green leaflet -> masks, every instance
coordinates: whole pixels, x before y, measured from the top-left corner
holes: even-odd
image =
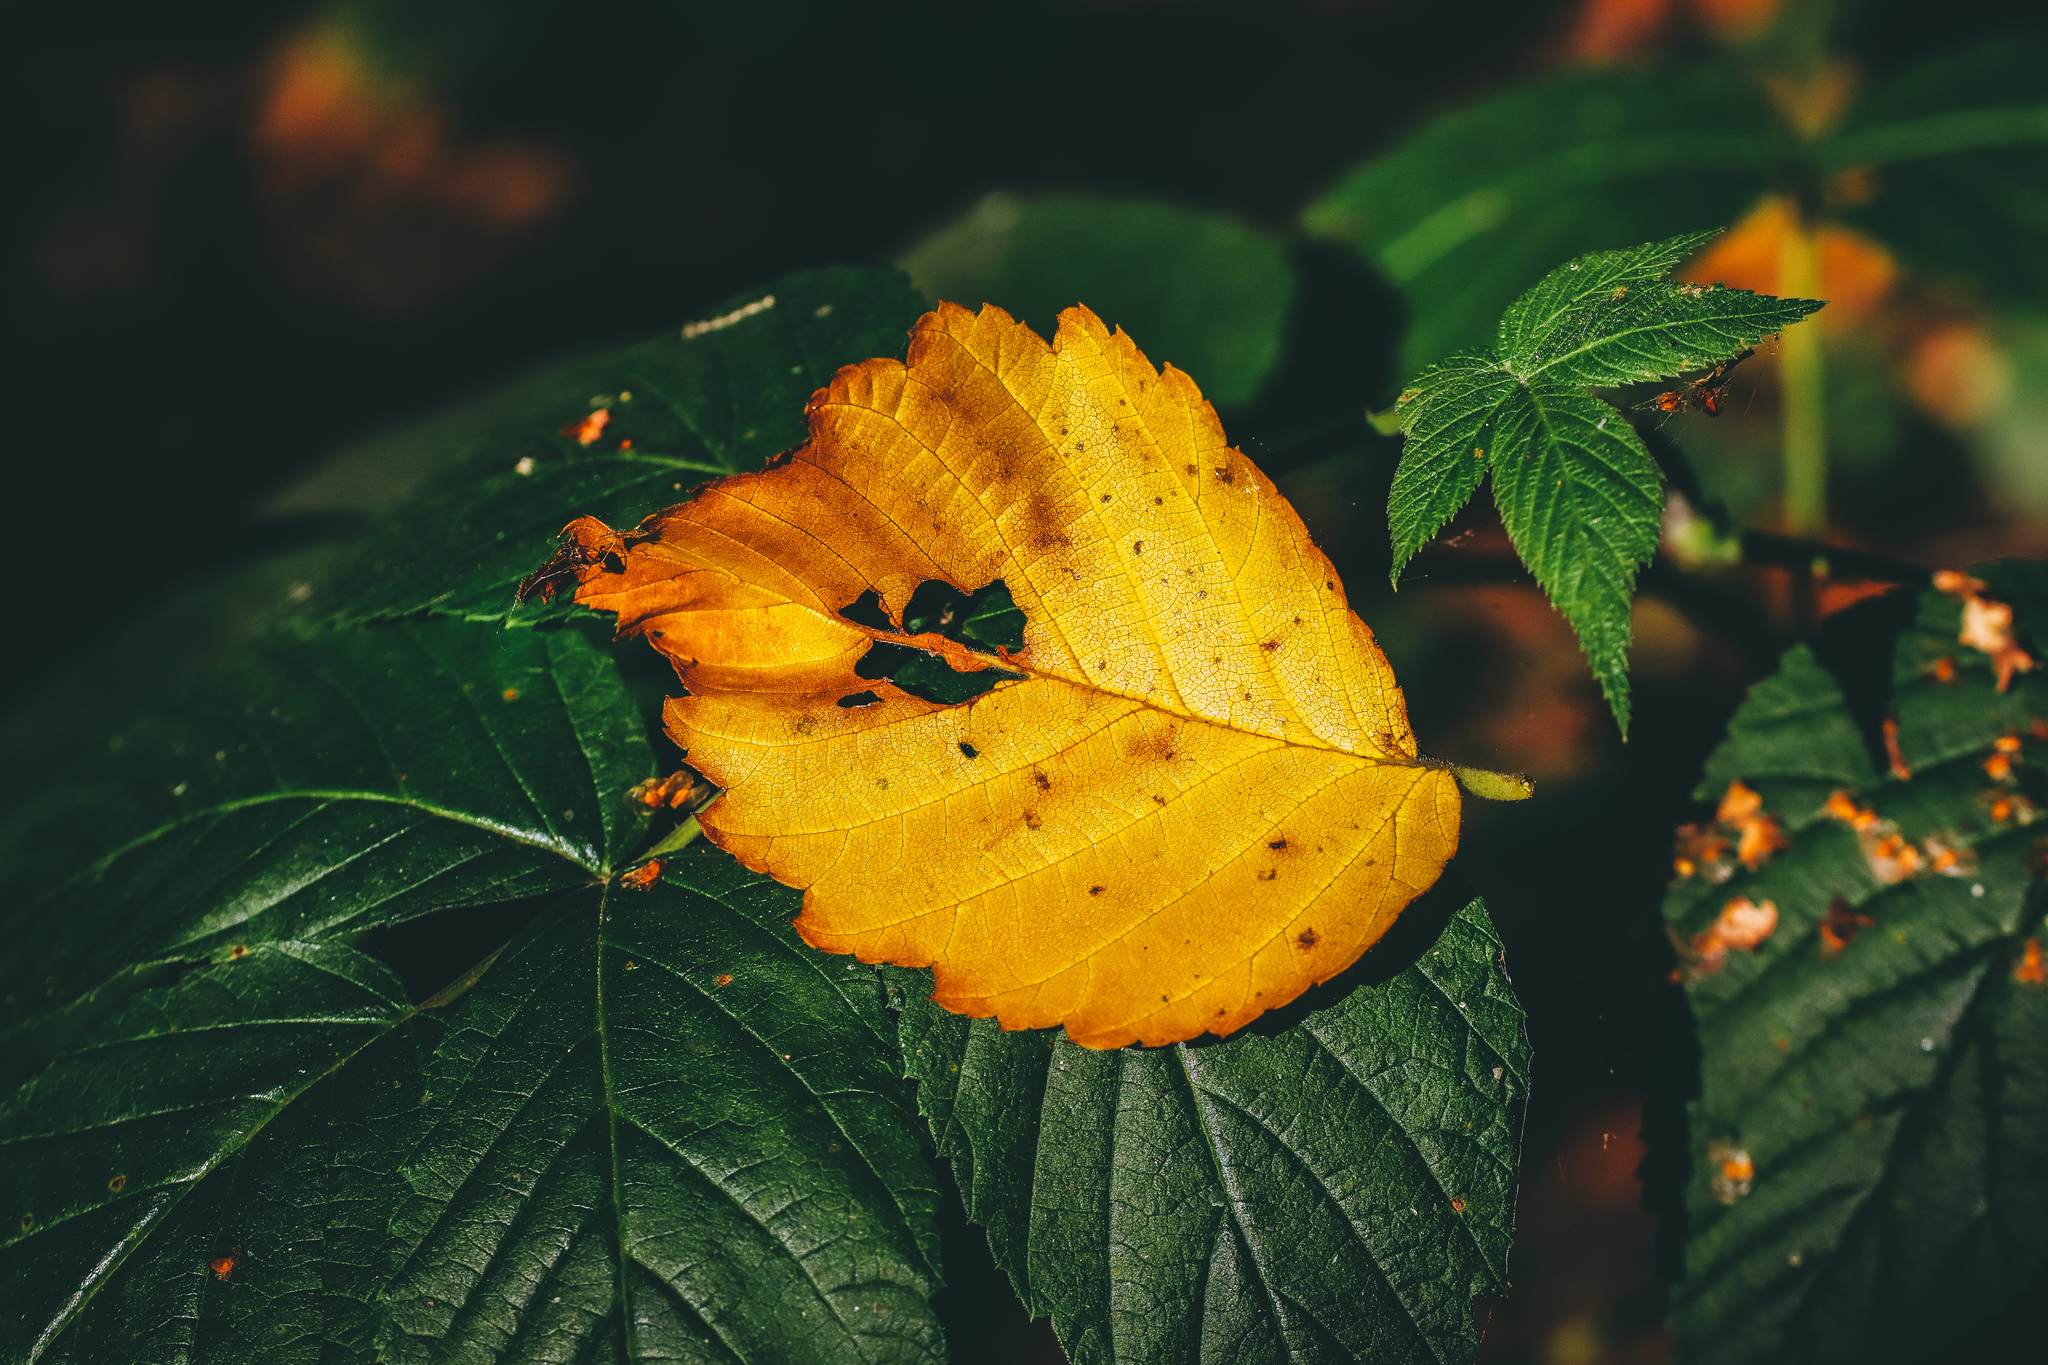
[[[1170,362],[1193,376],[1209,400],[1226,409],[1251,402],[1278,360],[1296,281],[1280,244],[1229,219],[1164,202],[1068,195],[1026,199],[998,193],[910,249],[901,262],[927,297],[977,309],[984,301],[999,304],[1050,340],[1062,309],[1083,302],[1109,326],[1130,332],[1156,367]]]
[[[1174,1359],[1437,1361],[1469,1357],[1476,1347],[1470,1299],[1503,1290],[1528,1052],[1520,1013],[1499,966],[1500,945],[1476,900],[1457,915],[1432,950],[1389,981],[1359,988],[1271,1037],[1248,1033],[1218,1045],[1091,1053],[1054,1032],[1003,1033],[993,1020],[966,1020],[930,1005],[928,974],[891,970],[906,999],[900,1025],[904,1056],[942,1155],[950,1157],[971,1218],[987,1227],[992,1249],[1034,1315],[1049,1315],[1075,1365]]]
[[[1673,234],[1706,223],[1735,221],[1769,186],[1784,147],[1765,102],[1740,74],[1722,67],[1706,65],[1648,71],[1573,72],[1435,121],[1393,151],[1355,171],[1303,214],[1304,226],[1312,233],[1352,243],[1402,289],[1413,318],[1402,356],[1411,373],[1457,350],[1487,343],[1503,308],[1539,273],[1558,260]]]
[[[125,1013],[68,1050],[0,1112],[0,1160],[0,1188],[31,1187],[49,1213],[0,1251],[10,1310],[9,1358],[30,1358],[40,1337],[49,1359],[122,1362],[174,1347],[195,1361],[304,1354],[355,1361],[581,1359],[600,1353],[725,1362],[940,1361],[944,1352],[926,1300],[937,1283],[936,1190],[871,972],[802,947],[787,924],[796,897],[707,850],[678,859],[665,882],[646,892],[582,890],[562,900],[461,988],[406,1013],[387,980],[351,1008],[326,1002],[303,980],[305,963],[351,962],[375,986],[382,968],[341,946],[273,944],[133,1000]],[[228,1279],[208,1274],[207,1261],[240,1250]]]
[[[767,458],[805,440],[805,401],[840,368],[871,357],[902,354],[923,302],[897,271],[836,268],[793,275],[729,300],[693,324],[633,347],[541,373],[476,407],[366,448],[354,458],[365,466],[443,465],[435,484],[446,490],[417,506],[312,585],[313,610],[323,619],[344,625],[423,612],[502,621],[513,611],[513,588],[553,550],[560,527],[576,513],[595,514],[624,529],[711,478],[762,467]],[[563,433],[601,407],[609,418],[590,444]],[[514,615],[522,623],[576,611],[564,603],[549,609],[536,602]]]
[[[1835,682],[1800,648],[1750,696],[1700,791],[1715,798],[1738,777],[1759,791],[1791,836],[1791,847],[1717,885],[1701,875],[1674,882],[1664,908],[1678,938],[1699,934],[1736,895],[1777,906],[1776,930],[1752,952],[1731,951],[1721,971],[1693,970],[1688,986],[1703,1045],[1702,1095],[1693,1108],[1686,1279],[1673,1291],[1680,1361],[1916,1361],[1939,1357],[2032,1284],[2048,1254],[2048,993],[2015,974],[2048,906],[2037,867],[2041,830],[2027,820],[2044,795],[2030,718],[2048,713],[2048,689],[2037,670],[1999,694],[1982,653],[1958,643],[1959,602],[1930,591],[1895,648],[1892,703],[1910,782],[1873,772]],[[2014,605],[2037,651],[2048,602],[2037,568],[1994,565],[1979,571]],[[1881,878],[1872,845],[1893,827],[1922,851],[1922,869],[1895,881]],[[1861,835],[1816,807],[1837,789],[1890,823]],[[1998,737],[2027,736],[2012,782],[1994,779],[1983,766]],[[1719,1168],[1734,1152],[1747,1155],[1755,1177],[1741,1189]],[[1933,870],[1928,839],[1964,854],[1949,874]],[[1955,661],[1954,681],[1939,682],[1931,666],[1943,656]],[[1839,953],[1822,939],[1834,903]],[[2015,802],[2006,820],[1994,819],[1998,799]]]
[[[1819,309],[1820,303],[1675,282],[1663,277],[1713,235],[1696,233],[1629,249],[1588,254],[1555,269],[1510,305],[1500,320],[1495,350],[1452,357],[1423,371],[1397,407],[1406,436],[1389,503],[1395,583],[1405,565],[1469,499],[1484,471],[1492,475],[1495,499],[1516,550],[1573,628],[1625,736],[1629,717],[1627,658],[1630,606],[1636,574],[1656,549],[1664,497],[1657,465],[1622,413],[1586,390],[1670,377],[1711,366]]]

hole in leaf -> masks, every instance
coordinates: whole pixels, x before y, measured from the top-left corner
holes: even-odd
[[[839,708],[852,709],[877,704],[882,700],[874,691],[864,691],[859,693],[840,697],[837,701]]]
[[[980,650],[1022,648],[1026,616],[1015,604],[1006,584],[1000,579],[969,595],[940,580],[925,580],[911,595],[900,630],[906,634],[936,633]],[[876,642],[855,666],[855,675],[868,680],[887,680],[915,697],[941,705],[956,705],[987,692],[1000,682],[1024,676],[996,668],[977,673],[957,672],[940,658],[908,646]],[[897,631],[900,627],[888,618],[875,591],[870,588],[840,612],[845,619],[875,629]]]

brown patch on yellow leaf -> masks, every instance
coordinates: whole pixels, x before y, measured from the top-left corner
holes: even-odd
[[[621,634],[643,634],[673,661],[690,694],[667,703],[668,731],[723,794],[698,816],[708,837],[750,866],[806,891],[798,932],[819,949],[934,969],[938,1003],[1018,1029],[1064,1024],[1076,1043],[1101,1048],[1229,1033],[1350,966],[1435,879],[1457,844],[1461,797],[1451,770],[1419,757],[1393,673],[1296,514],[1261,471],[1227,443],[1215,413],[1184,373],[1154,370],[1128,338],[1080,307],[1067,311],[1052,345],[999,310],[941,306],[916,326],[907,363],[875,359],[843,370],[808,404],[810,442],[766,473],[728,477],[623,536],[585,518],[548,572],[577,579],[579,603],[618,614]],[[1028,620],[1020,650],[984,653],[944,637],[860,624],[841,614],[871,591],[893,625],[926,580],[973,593],[1001,579]],[[963,705],[940,705],[854,671],[876,642],[936,653],[957,671],[1017,674]]]

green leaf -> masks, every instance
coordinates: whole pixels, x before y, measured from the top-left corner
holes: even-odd
[[[1656,551],[1663,501],[1659,471],[1625,417],[1581,389],[1540,380],[1513,391],[1495,416],[1489,457],[1495,499],[1513,544],[1555,606],[1567,617],[1625,737],[1629,718],[1627,663],[1631,602],[1635,575]]]
[[[1402,359],[1411,372],[1448,355],[1492,340],[1496,320],[1531,279],[1560,259],[1669,236],[1708,223],[1735,221],[1770,186],[1784,149],[1770,113],[1750,80],[1725,65],[1580,72],[1547,81],[1431,122],[1407,142],[1355,171],[1303,214],[1308,231],[1351,243],[1401,288],[1413,316]]]
[[[44,1023],[69,1031],[61,1016],[146,964],[222,960],[240,943],[330,939],[451,907],[509,900],[587,883],[622,865],[645,830],[622,796],[655,768],[645,727],[608,658],[573,631],[507,631],[446,620],[264,641],[250,646],[159,712],[115,719],[103,754],[58,775],[13,814],[0,857],[12,951],[0,959],[1,1029],[56,1010]]]
[[[903,1052],[942,1155],[951,1157],[969,1216],[986,1227],[994,1253],[1034,1315],[1049,1315],[1075,1365],[1179,1359],[1437,1361],[1473,1355],[1472,1296],[1502,1291],[1528,1058],[1521,1014],[1499,965],[1500,945],[1476,900],[1455,917],[1437,945],[1390,981],[1358,989],[1270,1038],[1249,1033],[1216,1045],[1099,1052],[1076,1048],[1057,1032],[1003,1033],[992,1019],[968,1021],[931,1005],[927,973],[891,972],[908,998],[900,1021]]]
[[[1389,522],[1394,551],[1388,579],[1397,586],[1402,569],[1471,498],[1485,472],[1484,451],[1489,426],[1518,383],[1491,353],[1454,356],[1424,370],[1404,396],[1398,414],[1404,423],[1406,436],[1389,497]]]
[[[1629,718],[1627,655],[1633,581],[1656,549],[1664,500],[1658,466],[1624,416],[1586,389],[1663,378],[1714,365],[1823,306],[1817,301],[1780,299],[1739,290],[1674,283],[1662,277],[1714,234],[1696,233],[1625,250],[1587,254],[1553,270],[1508,307],[1498,326],[1498,351],[1457,356],[1425,370],[1397,407],[1406,436],[1389,501],[1393,582],[1413,555],[1469,500],[1483,470],[1492,474],[1496,504],[1518,553],[1571,624],[1625,737]]]
[[[1294,276],[1280,244],[1227,218],[1153,200],[1071,196],[1022,199],[999,193],[910,249],[901,262],[928,298],[974,307],[993,301],[1050,339],[1060,310],[1083,302],[1110,326],[1134,335],[1155,365],[1171,363],[1193,376],[1211,402],[1226,408],[1251,402],[1280,356],[1283,329],[1294,292]]]
[[[805,402],[842,367],[877,355],[902,355],[923,302],[897,271],[840,268],[794,275],[726,302],[705,318],[640,345],[542,373],[469,410],[370,448],[332,477],[362,465],[439,461],[444,491],[398,517],[310,590],[321,619],[348,624],[427,612],[501,621],[514,612],[513,589],[553,550],[560,527],[575,513],[590,513],[627,528],[711,478],[753,468],[805,440]],[[591,445],[561,433],[601,407],[610,418]],[[516,616],[527,623],[575,610],[536,604]],[[284,506],[324,506],[310,490]]]
[[[1697,232],[1627,250],[1589,254],[1553,271],[1508,308],[1501,321],[1498,349],[1506,369],[1520,378],[1586,386],[1613,386],[1667,378],[1714,364],[1799,321],[1824,305],[1819,301],[1781,298],[1713,285],[1684,284],[1663,278],[1717,233]]]
[[[2048,687],[2033,673],[1999,694],[1983,654],[1959,643],[1958,601],[1930,591],[1895,649],[1893,704],[1910,781],[1874,774],[1848,738],[1856,731],[1835,683],[1802,648],[1750,696],[1702,791],[1737,777],[1751,784],[1791,834],[1790,848],[1716,886],[1700,875],[1674,882],[1664,912],[1681,940],[1703,932],[1734,896],[1775,904],[1777,927],[1753,952],[1730,951],[1721,970],[1695,963],[1687,981],[1704,1055],[1701,1096],[1693,1108],[1686,1277],[1672,1297],[1681,1362],[1829,1359],[1908,1362],[1939,1358],[2033,1285],[2048,1254],[2048,994],[2019,970],[2028,938],[2038,938],[2048,898],[2029,863],[2041,835],[2026,823],[2043,790],[2035,743],[2029,737],[2012,785],[1986,774],[1994,742],[2048,711]],[[1923,851],[1918,873],[1887,881],[1871,853],[1893,831]],[[1813,808],[1838,786],[1886,823],[1862,834]],[[2023,621],[2048,621],[2048,595],[2037,591],[2012,596]],[[1934,870],[1929,839],[1963,855],[1947,873]],[[1722,1168],[1739,1155],[1754,1169],[1747,1183]],[[1945,656],[1956,664],[1948,683],[1928,667]],[[1840,951],[1822,938],[1833,904]],[[2013,815],[1995,820],[1992,803],[2016,798]]]
[[[415,1011],[354,983],[331,964],[354,963],[367,981],[380,969],[343,947],[272,944],[141,997],[24,1087],[0,1118],[0,1182],[17,1204],[31,1190],[47,1212],[25,1233],[1,1224],[8,1358],[122,1362],[170,1349],[197,1361],[301,1353],[363,1362],[632,1356],[717,1362],[941,1361],[944,1348],[927,1300],[937,1284],[936,1189],[872,970],[802,947],[787,924],[798,898],[706,849],[681,857],[650,891],[572,892],[476,973]],[[335,1002],[318,995],[306,964],[326,966]],[[209,1260],[238,1255],[226,1279],[207,1273]]]
[[[2048,306],[2048,264],[2039,247],[2048,223],[2048,44],[2008,37],[1913,67],[1856,105],[1846,126],[1819,150],[1829,171],[1865,171],[1868,201],[1847,205],[1843,215],[1920,268],[1970,281],[1988,300]]]

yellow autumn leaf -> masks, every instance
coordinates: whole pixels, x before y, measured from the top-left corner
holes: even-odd
[[[621,634],[642,634],[673,660],[690,695],[669,700],[664,721],[691,763],[725,791],[699,818],[706,835],[748,866],[806,891],[798,932],[816,948],[934,970],[938,1003],[1018,1029],[1063,1024],[1077,1044],[1100,1048],[1228,1033],[1351,965],[1436,878],[1457,845],[1461,795],[1448,765],[1420,758],[1390,667],[1293,508],[1238,450],[1187,375],[1155,371],[1130,340],[1081,307],[1065,312],[1052,345],[998,309],[942,305],[916,326],[907,364],[880,359],[844,369],[808,404],[810,442],[763,473],[728,477],[622,535],[585,517],[539,581],[575,575],[578,602],[617,613]],[[1021,650],[988,654],[934,634],[913,637],[860,624],[840,614],[872,589],[893,623],[927,579],[970,593],[1001,579],[1028,620]],[[963,705],[942,706],[853,671],[876,641],[926,648],[960,670],[1017,674]],[[1490,794],[1527,795],[1526,783],[1498,777]]]

